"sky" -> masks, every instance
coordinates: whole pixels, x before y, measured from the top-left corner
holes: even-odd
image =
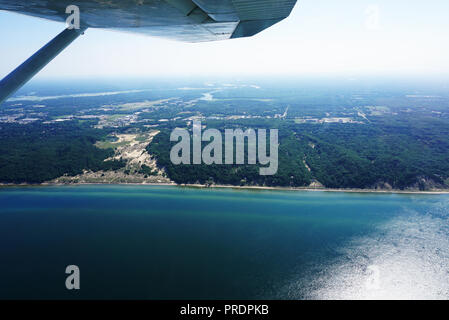
[[[374,75],[391,75],[444,76],[449,75],[449,0],[347,0],[343,1],[327,0],[299,0],[290,17],[269,29],[251,38],[191,44],[108,30],[90,29],[40,72],[36,78],[107,77],[201,76],[228,75],[306,75],[339,74],[347,76]],[[8,12],[0,11],[0,77],[5,76],[42,46],[64,29],[65,24]]]

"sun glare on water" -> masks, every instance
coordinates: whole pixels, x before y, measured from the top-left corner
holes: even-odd
[[[449,295],[449,228],[448,213],[449,202],[436,206],[425,214],[410,212],[395,218],[381,226],[376,233],[354,239],[341,249],[341,256],[336,262],[331,264],[304,285],[305,281],[294,281],[283,290],[283,295],[292,299],[298,298],[298,294],[309,299],[355,299],[359,300],[370,299],[385,299],[389,300],[402,299],[447,299]]]

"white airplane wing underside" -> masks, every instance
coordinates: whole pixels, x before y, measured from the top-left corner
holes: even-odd
[[[115,29],[184,41],[193,42],[210,41],[252,36],[280,21],[288,17],[297,1],[293,0],[82,0],[78,1],[70,0],[0,0],[0,10],[6,10],[43,18],[64,22],[67,18],[66,7],[70,5],[77,5],[80,9],[82,23],[89,28],[100,28]]]

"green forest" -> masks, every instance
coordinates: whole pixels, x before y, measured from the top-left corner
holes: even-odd
[[[0,124],[0,182],[7,183],[41,183],[61,176],[65,174],[74,175],[82,173],[83,169],[95,171],[104,170],[117,170],[125,165],[118,161],[103,161],[115,153],[112,149],[103,150],[95,147],[94,143],[104,137],[107,132],[90,128],[91,123],[63,122],[59,124],[44,125],[39,123],[26,125],[12,124]]]
[[[180,184],[214,184],[301,187],[308,186],[311,182],[316,181],[329,188],[385,188],[402,189],[411,188],[423,190],[431,188],[448,188],[449,166],[449,126],[447,121],[436,119],[424,119],[420,123],[403,121],[399,122],[380,120],[376,123],[364,124],[296,124],[290,121],[271,120],[268,128],[279,128],[279,168],[277,174],[272,176],[259,176],[259,165],[173,165],[170,160],[170,149],[176,142],[170,142],[168,129],[159,134],[148,147],[148,151],[157,158],[158,165],[165,170],[170,178]],[[232,125],[244,128],[255,128],[267,124],[252,120],[243,120]],[[213,122],[211,126],[223,131],[229,124]]]

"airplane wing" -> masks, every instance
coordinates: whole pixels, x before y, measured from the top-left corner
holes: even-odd
[[[298,0],[78,0],[0,0],[0,9],[56,21],[65,22],[68,16],[65,9],[75,4],[79,9],[81,25],[79,29],[67,28],[22,64],[0,81],[0,104],[27,82],[88,28],[100,28],[147,34],[151,36],[161,37],[190,42],[199,42],[232,39],[252,36],[288,17]]]
[[[67,19],[66,7],[73,4],[80,8],[81,21],[87,28],[100,28],[113,29],[190,42],[196,42],[220,40],[252,36],[282,20],[289,16],[297,0],[81,0],[77,1],[71,0],[0,0],[0,10],[6,10],[57,21],[63,22]]]

